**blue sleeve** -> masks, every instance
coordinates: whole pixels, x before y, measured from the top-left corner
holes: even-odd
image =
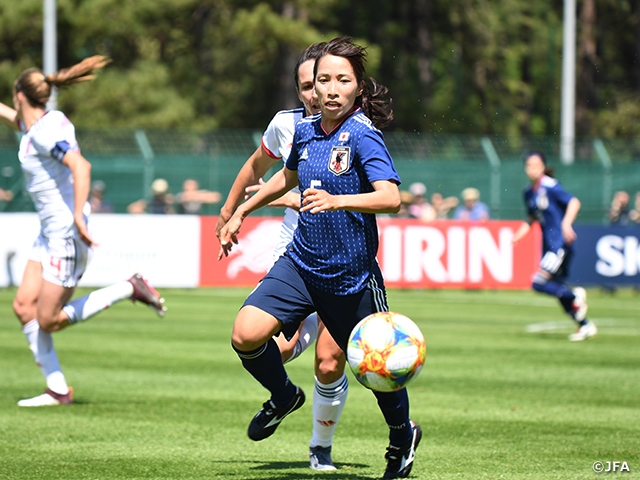
[[[359,143],[357,153],[364,168],[369,182],[384,180],[392,181],[400,185],[401,181],[389,152],[384,142],[381,132],[372,130],[364,134]]]
[[[61,163],[65,155],[71,148],[68,142],[64,141],[59,141],[61,142],[57,142],[50,152],[52,157],[56,160]]]
[[[570,200],[575,197],[568,192],[558,183],[549,191],[551,191],[558,204],[560,204],[565,210]]]

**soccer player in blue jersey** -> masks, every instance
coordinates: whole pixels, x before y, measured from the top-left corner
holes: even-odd
[[[528,221],[523,223],[514,235],[513,241],[514,245],[527,234],[534,221],[538,221],[542,229],[543,241],[543,249],[539,272],[535,274],[532,287],[536,291],[557,297],[563,309],[578,325],[577,331],[569,336],[570,341],[581,341],[596,335],[597,329],[593,322],[586,319],[587,310],[586,293],[585,288],[579,287],[571,289],[565,283],[570,263],[574,253],[573,245],[577,237],[572,225],[578,214],[581,204],[577,198],[564,190],[558,181],[552,177],[551,170],[547,168],[547,164],[544,154],[540,152],[530,152],[525,159],[525,171],[531,183],[525,190],[524,197],[528,215]]]
[[[309,458],[311,469],[323,471],[336,470],[331,457],[333,438],[348,395],[348,381],[345,371],[345,355],[314,312],[302,324],[289,342],[281,334],[274,338],[286,363],[293,360],[315,341],[316,346],[314,367],[315,385],[313,396],[313,426]],[[263,135],[261,144],[242,167],[233,184],[219,215],[216,230],[218,237],[222,228],[245,198],[246,194],[259,190],[261,177],[280,160],[286,161],[290,153],[296,124],[303,118],[320,112],[313,80],[313,72],[316,59],[322,52],[325,42],[310,45],[298,58],[294,70],[297,94],[303,106],[278,112],[271,121]],[[281,227],[279,240],[274,253],[274,261],[282,255],[291,241],[298,222],[298,210],[300,206],[300,191],[295,188],[270,205],[287,208]],[[221,247],[220,257],[224,253]]]
[[[272,435],[285,416],[301,407],[305,399],[303,391],[290,382],[272,336],[280,331],[289,338],[309,312],[317,311],[338,345],[346,352],[349,334],[359,320],[374,312],[388,310],[383,279],[375,258],[379,246],[375,213],[395,213],[400,209],[399,177],[378,128],[388,124],[393,118],[386,87],[365,80],[365,49],[342,37],[328,42],[314,69],[315,86],[322,114],[302,119],[297,125],[291,152],[284,169],[274,175],[256,195],[238,208],[221,232],[220,239],[226,253],[233,248],[244,217],[298,185],[302,195],[298,227],[285,253],[246,300],[234,323],[232,343],[246,370],[272,394],[250,423],[248,433],[251,439],[260,440]],[[420,427],[409,418],[409,401],[406,389],[395,392],[374,394],[389,428],[389,444],[386,455],[387,465],[383,478],[404,478],[409,475],[422,434]]]

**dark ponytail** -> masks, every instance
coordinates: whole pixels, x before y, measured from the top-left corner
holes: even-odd
[[[364,112],[377,128],[381,129],[389,125],[394,120],[394,113],[392,107],[392,99],[389,95],[388,87],[376,82],[374,78],[369,77],[369,81],[365,81],[362,95],[361,96],[361,106]]]

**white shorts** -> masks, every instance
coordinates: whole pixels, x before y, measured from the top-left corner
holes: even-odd
[[[29,259],[42,264],[42,278],[48,282],[68,288],[75,287],[85,271],[90,257],[90,248],[78,238],[49,238],[39,235],[33,245],[31,254]]]
[[[286,248],[293,239],[294,232],[298,224],[298,212],[292,209],[286,208],[285,214],[280,231],[280,236],[273,255],[273,265],[277,260],[286,250]]]

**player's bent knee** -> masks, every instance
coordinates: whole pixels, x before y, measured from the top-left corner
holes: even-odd
[[[234,323],[232,334],[232,343],[238,350],[245,351],[253,350],[259,347],[265,343],[276,333],[281,330],[281,325],[277,319],[263,311],[251,306],[241,308]]]
[[[532,289],[538,292],[540,292],[544,293],[544,287],[548,280],[546,277],[539,273],[537,273],[534,277],[532,283]]]
[[[29,302],[25,302],[19,299],[20,298],[15,298],[12,305],[13,310],[16,317],[20,320],[22,324],[25,324],[35,318],[36,318],[36,307]]]
[[[231,339],[234,347],[240,351],[246,352],[254,350],[265,344],[269,340],[270,336],[264,338],[260,336],[256,336],[249,331],[239,328],[238,329],[234,326]]]
[[[317,365],[315,373],[318,379],[321,383],[326,384],[336,381],[341,377],[344,372],[344,364],[334,359],[321,360]]]

